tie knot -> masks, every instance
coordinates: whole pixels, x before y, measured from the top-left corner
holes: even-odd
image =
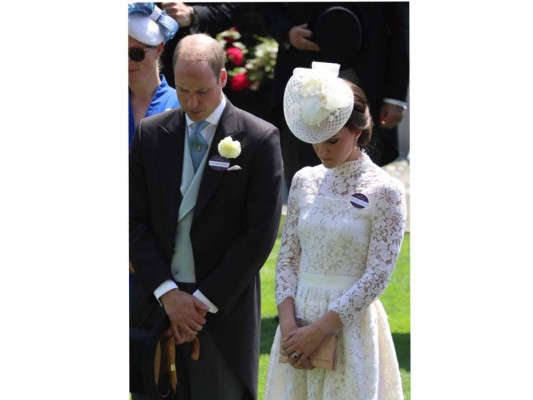
[[[205,121],[199,121],[192,124],[192,132],[195,134],[199,134],[208,124],[209,126],[209,122]]]

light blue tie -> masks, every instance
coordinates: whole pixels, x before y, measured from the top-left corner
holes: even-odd
[[[207,143],[203,137],[200,133],[210,122],[204,121],[199,121],[191,125],[192,130],[189,135],[189,147],[194,169],[195,173],[196,172],[206,152],[208,147]]]

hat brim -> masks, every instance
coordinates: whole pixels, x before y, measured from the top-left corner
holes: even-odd
[[[351,11],[345,7],[335,6],[327,9],[318,16],[314,30],[314,37],[328,61],[338,63],[344,65],[350,61],[356,54],[361,49],[363,36],[362,27],[358,17]]]
[[[132,14],[128,16],[128,33],[133,39],[150,46],[156,46],[163,42],[164,42],[164,36],[159,27],[149,16],[138,14]]]
[[[170,325],[169,320],[165,312],[161,310],[161,314],[153,328],[149,329],[130,328],[130,393],[143,393],[147,394],[154,399],[167,399],[170,392],[170,387],[168,383],[163,381],[158,382],[156,376],[159,365],[156,365],[156,354],[159,350],[158,345],[163,333],[167,330]]]

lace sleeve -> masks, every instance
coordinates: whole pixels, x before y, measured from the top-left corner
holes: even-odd
[[[301,189],[301,185],[298,171],[293,178],[287,202],[287,216],[277,261],[276,268],[276,282],[275,286],[276,298],[276,307],[288,297],[296,298],[297,284],[299,272],[301,253],[301,248],[299,238],[297,233],[299,214],[298,193]]]
[[[344,325],[350,325],[354,319],[355,313],[369,306],[386,288],[389,282],[400,250],[405,228],[406,215],[405,194],[400,182],[393,184],[388,184],[381,187],[376,194],[376,205],[372,214],[371,238],[370,239],[365,273],[349,290],[330,305],[329,309],[338,313]]]

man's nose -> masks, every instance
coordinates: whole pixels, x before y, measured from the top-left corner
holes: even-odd
[[[196,95],[194,94],[189,94],[186,101],[189,108],[194,108],[198,103],[198,99]]]

